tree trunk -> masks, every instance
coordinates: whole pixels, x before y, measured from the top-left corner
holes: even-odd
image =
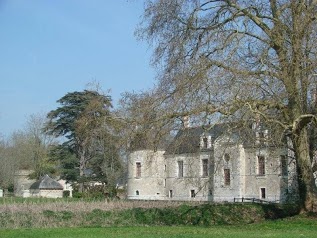
[[[80,177],[79,182],[80,180],[79,187],[79,191],[80,193],[84,192],[84,173],[86,168],[85,163],[85,157],[84,153],[81,153],[80,157],[80,161],[79,172]]]
[[[293,136],[293,142],[297,164],[298,182],[299,188],[300,206],[303,211],[313,211],[314,203],[316,203],[316,189],[315,180],[313,175],[312,164],[310,157],[309,144],[309,140],[306,126],[305,128],[301,129],[298,133]]]

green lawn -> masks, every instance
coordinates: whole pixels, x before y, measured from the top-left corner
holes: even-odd
[[[114,238],[123,238],[127,237],[132,238],[142,238],[149,237],[157,238],[161,237],[168,238],[195,238],[218,237],[225,238],[229,237],[240,238],[257,237],[255,238],[268,237],[299,238],[304,237],[317,237],[317,219],[303,218],[298,218],[294,219],[290,219],[266,222],[241,226],[216,226],[208,228],[191,226],[183,227],[164,226],[160,227],[122,227],[100,228],[72,228],[38,229],[27,229],[5,230],[0,230],[0,238],[11,238],[15,237],[22,238],[58,238],[62,237],[77,238],[95,238],[99,237]]]

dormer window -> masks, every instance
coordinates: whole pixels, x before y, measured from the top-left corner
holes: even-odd
[[[267,145],[268,143],[268,130],[258,130],[260,131],[256,132],[256,139],[257,143],[262,143]]]
[[[211,146],[211,136],[203,134],[201,135],[200,144],[200,148],[203,149],[209,149]]]
[[[203,139],[203,148],[208,148],[208,139],[209,138],[205,137]]]

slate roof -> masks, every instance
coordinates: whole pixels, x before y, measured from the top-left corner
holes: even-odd
[[[146,133],[138,132],[131,141],[130,144],[129,149],[130,151],[145,150],[165,150],[168,144],[170,143],[171,139],[172,138],[166,138],[166,137],[155,140],[153,139],[153,134],[149,135],[144,134]],[[147,138],[151,136],[152,136],[152,138]]]
[[[38,189],[41,190],[63,190],[63,186],[59,183],[51,178],[47,175],[44,175],[41,179],[37,181],[30,186],[30,189],[34,189],[34,190]]]
[[[178,154],[191,153],[195,153],[203,151],[208,151],[211,149],[200,149],[200,139],[203,134],[207,136],[211,136],[211,143],[213,144],[216,139],[223,135],[227,134],[236,141],[240,139],[239,133],[241,133],[239,129],[235,128],[232,124],[226,123],[221,124],[216,124],[212,126],[210,125],[198,127],[185,128],[179,131],[172,142],[168,147],[165,154]]]

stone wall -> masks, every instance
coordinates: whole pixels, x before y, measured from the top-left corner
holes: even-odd
[[[31,197],[37,197],[54,198],[62,198],[63,196],[63,190],[48,190],[42,189],[40,190],[30,190]]]
[[[288,188],[288,176],[283,176],[281,169],[281,155],[285,155],[285,150],[272,148],[250,148],[246,150],[245,177],[245,190],[244,197],[247,197],[263,199],[270,201],[285,201],[285,193]],[[259,175],[259,164],[258,157],[263,156],[265,160],[265,174]],[[262,192],[265,191],[265,198],[261,197],[263,196]]]
[[[202,172],[202,163],[203,159],[208,159],[208,174],[210,174],[211,163],[210,152],[205,152],[207,153],[192,155],[194,154],[190,154],[174,155],[166,156],[166,192],[168,199],[173,200],[180,200],[203,201],[211,201],[211,181],[210,176],[203,176]],[[183,162],[183,170],[182,177],[179,173],[179,162]]]
[[[158,200],[162,200],[166,198],[165,189],[165,185],[164,170],[165,166],[164,160],[165,160],[163,155],[164,151],[160,151],[154,152],[150,150],[140,150],[132,153],[130,155],[128,163],[128,180],[127,195],[128,199],[139,199]],[[141,167],[139,168],[140,176],[137,175],[137,163],[140,163]]]
[[[210,150],[201,151],[195,154],[185,154],[165,155],[163,151],[154,152],[149,150],[144,150],[136,151],[130,154],[128,170],[128,199],[167,200],[198,201],[233,202],[235,198],[251,198],[262,199],[267,201],[286,202],[289,198],[289,193],[295,191],[294,184],[296,180],[295,166],[288,154],[286,149],[276,148],[267,146],[262,148],[258,147],[246,148],[241,144],[229,141],[220,140],[215,142]],[[281,156],[288,158],[287,165],[287,175],[282,175],[282,167]],[[259,157],[263,157],[265,162],[263,174],[259,174]],[[203,160],[208,160],[208,176],[203,175]],[[141,163],[141,176],[137,176],[137,163]],[[182,172],[180,173],[180,166],[182,166]]]
[[[28,190],[33,183],[37,181],[33,179],[29,179],[29,175],[34,171],[31,170],[17,170],[14,177],[14,195],[20,197],[26,197],[28,196],[25,190]]]
[[[214,150],[214,188],[213,193],[215,202],[225,202],[223,201],[233,202],[235,197],[241,197],[243,192],[244,181],[242,176],[244,163],[244,154],[240,151],[243,151],[243,146],[239,145],[227,143],[215,143]],[[230,175],[229,181],[226,185],[225,176],[225,170],[227,170]]]

